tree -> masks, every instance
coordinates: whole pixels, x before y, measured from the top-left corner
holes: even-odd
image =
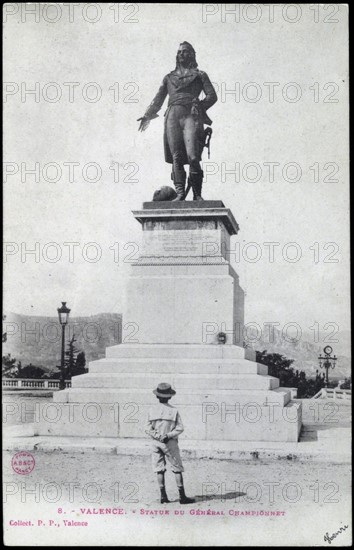
[[[285,381],[289,378],[295,377],[294,369],[290,367],[294,360],[288,359],[284,356],[280,354],[274,353],[269,354],[266,349],[261,352],[256,350],[256,361],[260,363],[268,365],[268,374],[279,378]]]
[[[16,366],[16,358],[12,358],[10,353],[6,354],[8,355],[2,356],[2,376],[8,377],[10,378],[15,376],[18,370],[18,365],[22,366],[19,362]]]
[[[295,371],[291,366],[294,361],[276,353],[269,354],[266,349],[261,352],[256,350],[256,361],[268,366],[268,375],[279,378],[280,387],[294,387],[298,389],[297,396],[300,398],[312,398],[319,390],[325,386],[324,376],[320,376],[316,370],[316,379],[307,379],[305,372],[297,370]]]
[[[23,367],[21,361],[17,362],[16,358],[12,358],[10,353],[2,357],[2,373],[4,377],[9,378],[33,378],[39,379],[43,377],[46,373],[42,368],[35,366],[31,363]]]
[[[56,380],[60,380],[61,375],[60,368],[58,365],[57,367],[59,370],[53,372],[53,371],[48,375],[45,377]]]
[[[341,385],[340,384],[340,389],[351,389],[351,377],[347,378],[345,378],[345,379]]]
[[[85,368],[86,362],[85,354],[82,350],[81,352],[76,348],[75,344],[76,340],[74,334],[68,345],[68,349],[65,353],[66,358],[65,361],[65,366],[66,374],[65,378],[70,379],[74,376],[86,373],[87,369]]]
[[[2,343],[5,343],[7,340],[7,334],[6,332],[2,332]],[[2,315],[2,320],[5,321],[6,319],[6,315]]]
[[[30,364],[22,368],[20,367],[16,376],[16,378],[42,379],[45,372],[45,371],[39,367],[33,366],[30,362]]]
[[[66,378],[70,379],[75,368],[76,361],[76,357],[78,353],[78,351],[76,347],[75,346],[76,339],[74,334],[68,344],[68,349],[65,353],[66,358],[65,361],[65,368],[66,374],[65,378]]]
[[[75,367],[72,373],[72,376],[83,374],[87,372],[85,352],[81,351],[83,352],[79,352],[76,358]]]

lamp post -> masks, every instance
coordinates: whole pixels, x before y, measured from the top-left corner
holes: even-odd
[[[318,357],[319,363],[320,368],[324,368],[326,371],[325,387],[328,388],[329,386],[329,379],[328,375],[329,371],[330,368],[334,369],[336,365],[335,364],[337,360],[336,356],[331,357],[333,350],[331,346],[326,346],[323,350],[325,355],[323,356],[321,355]]]
[[[65,389],[65,326],[67,325],[69,317],[70,309],[66,307],[66,302],[62,302],[62,306],[57,309],[60,323],[62,327],[62,332],[61,355],[61,369],[59,389],[61,390]]]

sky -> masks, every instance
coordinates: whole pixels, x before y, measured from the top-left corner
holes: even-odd
[[[246,295],[246,322],[299,323],[305,331],[317,321],[323,331],[328,323],[336,323],[340,330],[349,330],[349,231],[347,6],[339,4],[336,14],[322,5],[299,4],[297,8],[281,5],[236,5],[234,14],[224,12],[233,5],[213,4],[90,4],[69,9],[62,4],[36,4],[32,14],[24,12],[30,4],[10,4],[4,28],[4,75],[6,101],[4,105],[4,169],[5,311],[35,315],[54,315],[62,300],[66,300],[75,316],[122,311],[131,259],[139,254],[142,229],[132,214],[162,185],[170,185],[170,166],[164,162],[162,139],[165,105],[145,133],[138,133],[138,121],[153,98],[165,74],[174,69],[177,46],[185,39],[195,46],[199,68],[207,72],[220,98],[208,113],[214,123],[210,160],[204,152],[204,198],[220,200],[233,212],[241,231],[231,241],[233,264]]]

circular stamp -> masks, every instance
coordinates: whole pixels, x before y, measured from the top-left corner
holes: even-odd
[[[30,474],[33,470],[35,466],[35,459],[33,455],[27,451],[22,451],[15,454],[12,458],[11,464],[14,471],[21,475],[25,475]]]

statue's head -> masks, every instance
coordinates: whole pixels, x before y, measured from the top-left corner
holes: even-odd
[[[193,68],[199,67],[196,61],[196,53],[192,45],[185,41],[180,44],[177,52],[176,61],[177,66],[180,65],[184,67]]]

